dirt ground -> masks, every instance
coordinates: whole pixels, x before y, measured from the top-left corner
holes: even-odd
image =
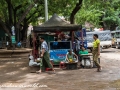
[[[96,68],[88,69],[67,70],[62,70],[55,66],[56,74],[45,73],[45,72],[40,74],[32,73],[30,73],[30,69],[28,65],[28,53],[21,54],[16,56],[15,55],[12,57],[0,58],[0,90],[120,90],[120,55],[120,50],[111,48],[112,49],[105,49],[101,55],[101,64],[103,68],[102,72],[96,72]]]

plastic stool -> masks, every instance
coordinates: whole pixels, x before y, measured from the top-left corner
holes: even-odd
[[[46,71],[52,71],[52,68],[46,68]],[[51,65],[53,66],[53,62],[54,61],[50,60]]]
[[[64,62],[60,62],[59,67],[63,69],[64,67],[65,69],[65,63]]]
[[[84,68],[89,67],[91,68],[92,66],[91,67],[91,62],[90,57],[83,57],[84,63]],[[89,66],[86,66],[86,61],[89,60],[90,64]]]
[[[52,71],[52,69],[50,68],[46,68],[46,71]]]

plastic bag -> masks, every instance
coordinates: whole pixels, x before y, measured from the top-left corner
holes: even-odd
[[[92,65],[91,64],[89,59],[86,59],[86,65],[85,64],[84,58],[81,63],[82,63],[83,66],[88,66]]]

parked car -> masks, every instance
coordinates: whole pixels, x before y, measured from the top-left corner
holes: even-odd
[[[98,38],[100,39],[100,51],[101,53],[103,48],[108,48],[112,46],[112,38],[110,30],[106,30],[104,31],[98,31],[86,32],[86,37],[88,49],[92,50],[93,46],[93,40],[94,42],[93,35],[94,34],[98,34]]]
[[[120,30],[114,30],[116,31],[111,31],[113,41],[112,39],[112,47],[116,47],[118,50],[120,47]]]

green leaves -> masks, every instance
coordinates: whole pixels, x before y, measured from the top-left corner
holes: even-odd
[[[97,26],[99,27],[101,22],[102,22],[109,26],[114,24],[119,25],[120,25],[120,20],[119,16],[120,12],[120,0],[83,0],[82,7],[79,11],[75,17],[75,20],[77,24],[85,24],[85,22],[88,22],[92,24],[96,27]],[[61,16],[64,16],[68,21],[71,13],[74,8],[79,1],[80,0],[48,0],[48,8],[49,16],[54,15],[52,14],[56,13]],[[13,10],[12,15],[12,19],[14,19],[14,10],[16,10],[16,21],[18,21],[19,20],[23,13],[29,5],[34,3],[34,1],[35,0],[11,0],[11,4]],[[38,0],[38,3],[35,3],[38,6],[33,7],[30,11],[26,16],[26,19],[28,19],[28,22],[32,23],[37,24],[38,20],[38,17],[44,17],[44,0]],[[6,0],[1,0],[0,3],[0,16],[3,20],[4,21],[8,20],[8,12]],[[43,21],[42,19],[41,22]],[[22,23],[23,25],[23,22]]]
[[[107,25],[106,26],[106,27],[110,27],[112,25],[120,25],[120,0],[84,0],[82,6],[81,10],[80,10],[76,16],[76,23],[85,24],[85,22],[88,22],[94,25],[94,27],[99,27],[101,22],[102,22]]]
[[[66,17],[68,19],[70,16],[70,14],[74,8],[78,0],[53,0],[55,1],[51,0],[48,0],[48,7],[49,15],[53,15],[55,13],[59,14],[58,15]]]
[[[103,15],[102,14],[100,11],[96,10],[91,10],[87,11],[82,8],[78,13],[76,16],[77,18],[76,17],[76,22],[80,23],[81,24],[85,24],[85,22],[88,22],[94,25],[95,26],[99,26],[99,20],[100,22],[99,17]]]

